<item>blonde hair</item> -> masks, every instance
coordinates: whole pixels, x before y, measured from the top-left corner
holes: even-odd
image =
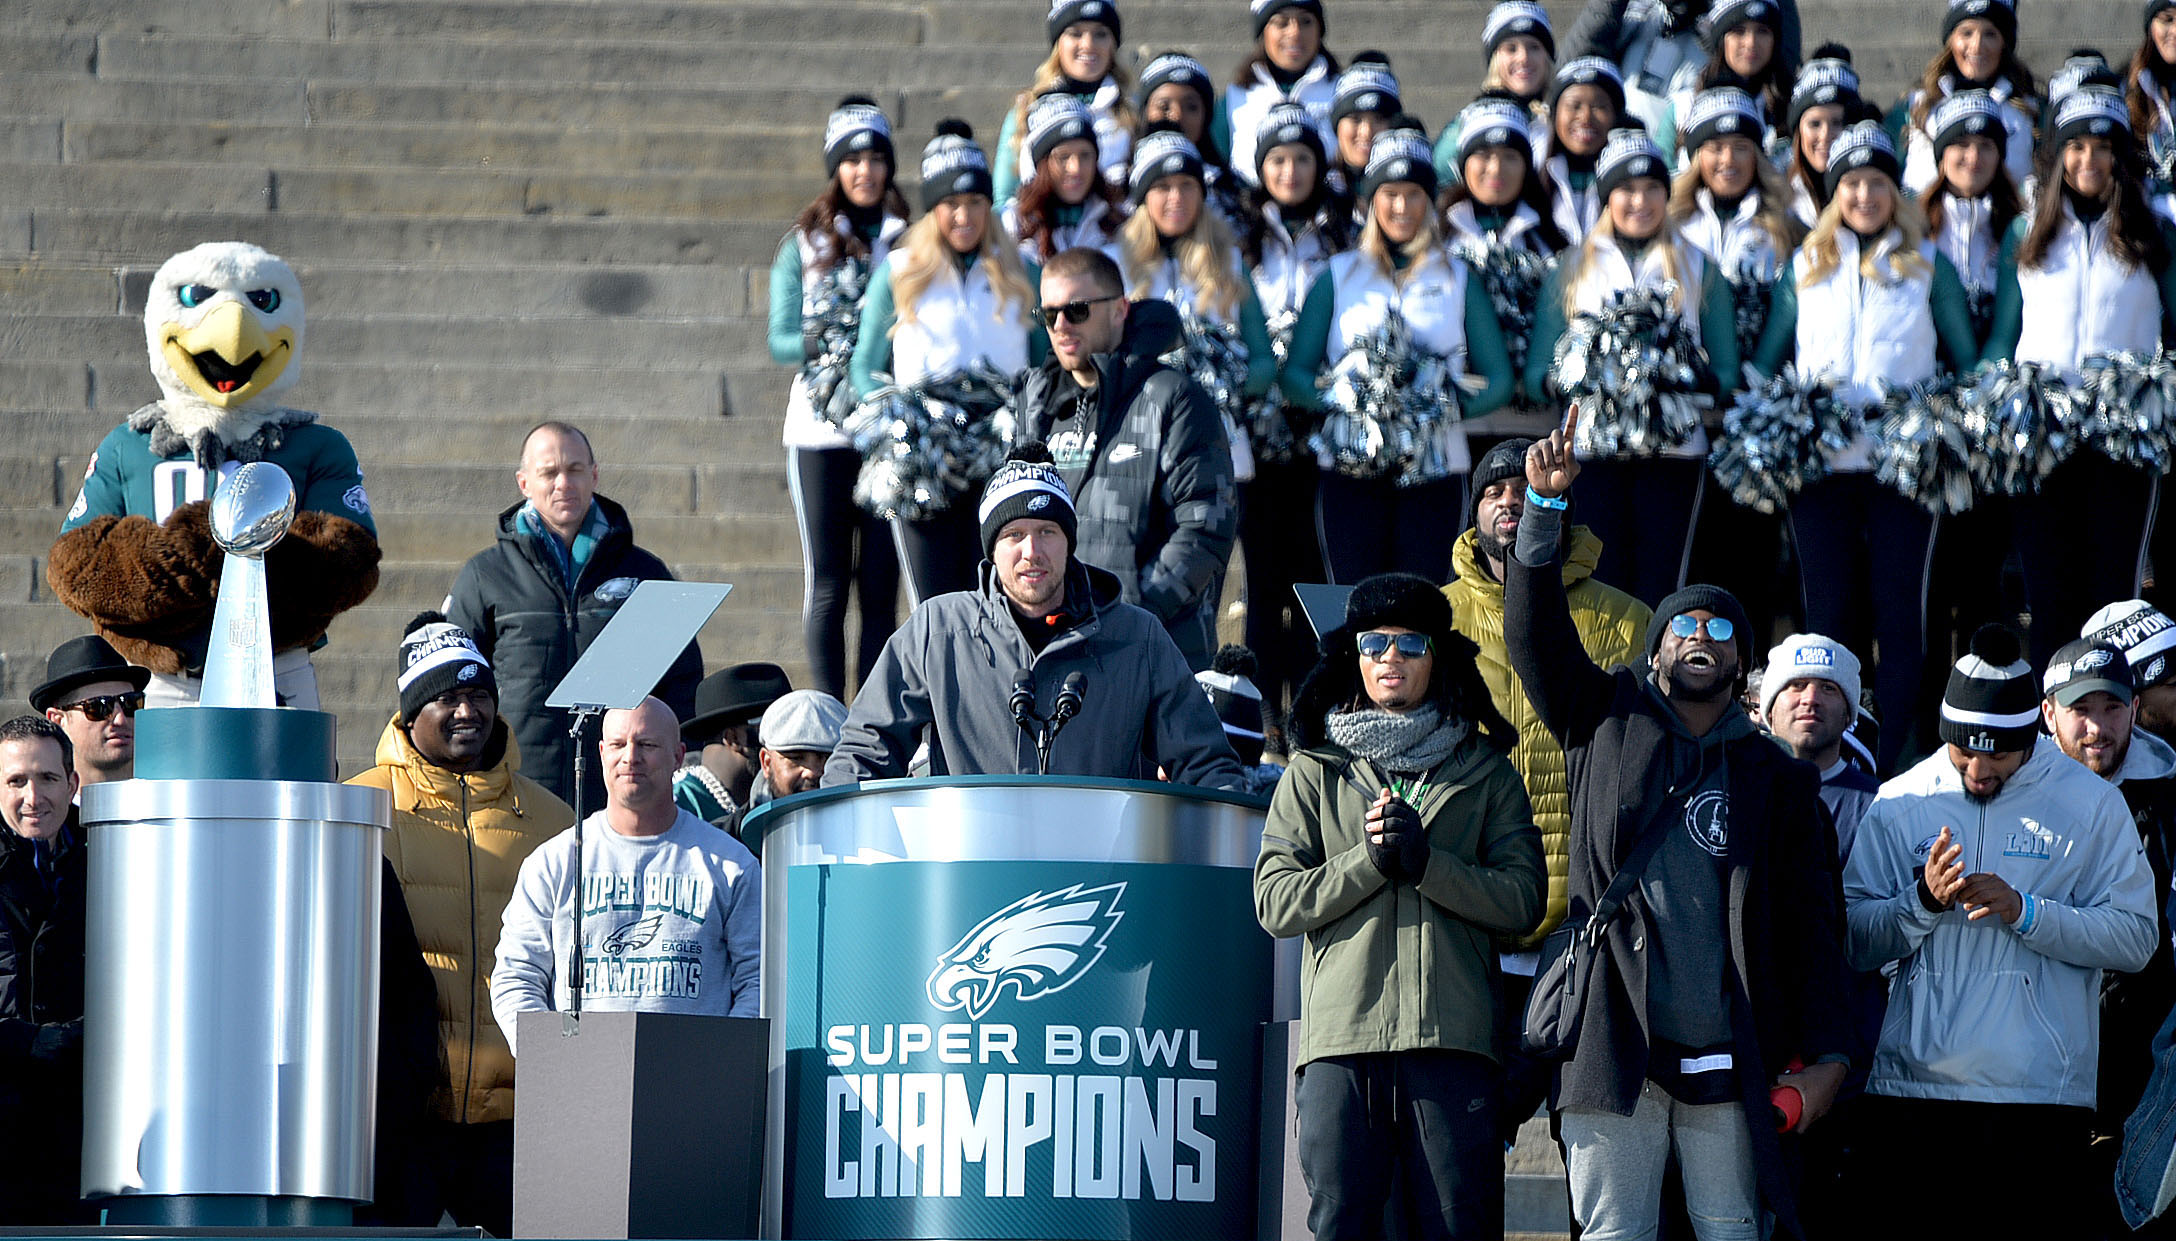
[[[1754,159],[1755,181],[1751,192],[1757,195],[1758,207],[1753,221],[1768,235],[1772,247],[1779,260],[1789,255],[1797,248],[1802,236],[1800,228],[1784,205],[1792,199],[1782,173],[1756,146]],[[1670,223],[1679,225],[1692,217],[1698,208],[1697,194],[1703,187],[1694,153],[1694,163],[1678,176],[1672,187],[1667,213]]]
[[[943,239],[934,211],[920,218],[907,230],[893,253],[892,286],[896,316],[893,332],[902,324],[914,322],[916,304],[944,263],[955,262],[950,245]],[[1036,291],[1030,287],[1016,242],[994,210],[989,215],[977,253],[998,302],[994,317],[1002,322],[1010,310],[1025,329],[1031,326]]]
[[[1191,230],[1172,241],[1182,280],[1199,295],[1199,304],[1221,320],[1235,316],[1247,290],[1237,257],[1237,244],[1229,228],[1204,198]],[[1120,248],[1130,296],[1136,299],[1149,295],[1162,257],[1163,240],[1148,212],[1136,210],[1120,229]]]
[[[1035,71],[1029,89],[1016,97],[1013,113],[1015,132],[1023,148],[1028,141],[1027,114],[1034,100],[1058,85],[1065,77],[1059,66],[1060,53],[1054,41],[1048,55]],[[1133,100],[1135,81],[1133,73],[1121,61],[1118,49],[1114,46],[1107,74],[1118,86],[1118,99],[1113,111],[1120,124],[1137,138],[1144,124]],[[1013,157],[1018,159],[1018,152],[1012,152]]]
[[[1408,277],[1421,268],[1424,256],[1440,250],[1443,242],[1443,233],[1439,213],[1432,211],[1425,213],[1413,237],[1397,249],[1409,262],[1401,271],[1394,260],[1391,241],[1380,227],[1374,213],[1370,211],[1355,248],[1370,259],[1395,284],[1402,284]]]
[[[1891,259],[1891,273],[1884,274],[1876,264],[1876,246],[1861,246],[1860,275],[1882,283],[1925,276],[1932,268],[1920,250],[1928,231],[1927,219],[1916,201],[1894,188],[1894,207],[1890,228],[1901,235]],[[1801,289],[1820,282],[1838,269],[1841,259],[1837,234],[1842,225],[1842,196],[1838,194],[1824,208],[1802,248],[1808,260],[1796,280]]]
[[[1697,308],[1700,298],[1700,289],[1690,287],[1689,266],[1684,260],[1685,244],[1675,222],[1666,215],[1661,228],[1651,243],[1662,248],[1662,276],[1675,287],[1670,302],[1671,311],[1681,316],[1686,315],[1688,305]],[[1569,258],[1562,281],[1565,312],[1568,316],[1579,313],[1578,296],[1586,279],[1592,274],[1593,257],[1599,246],[1618,244],[1606,207],[1591,230]]]

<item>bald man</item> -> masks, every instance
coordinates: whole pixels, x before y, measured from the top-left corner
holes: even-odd
[[[582,875],[589,910],[582,927],[583,1001],[586,1010],[664,1012],[746,1017],[757,1016],[761,883],[759,862],[739,841],[676,805],[671,781],[685,754],[675,714],[654,696],[633,709],[606,712],[598,749],[607,806],[538,848],[523,864],[514,896],[505,910],[491,983],[492,1011],[518,1057],[516,1013],[560,1010],[569,1003],[565,979],[559,976],[573,940],[575,833],[581,831]]]

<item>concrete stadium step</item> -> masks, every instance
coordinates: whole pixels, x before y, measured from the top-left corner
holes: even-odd
[[[735,321],[749,315],[767,315],[767,273],[730,265],[483,264],[353,262],[295,264],[312,318],[409,313],[425,307],[435,314],[516,314],[525,319],[619,319],[626,318]],[[125,264],[117,269],[121,290],[121,314],[140,315],[155,264]],[[28,284],[41,267],[0,268],[0,297],[12,292],[10,282],[19,278]],[[42,265],[55,273],[106,269]],[[71,289],[86,287],[72,274],[65,281]]]
[[[391,361],[407,358],[457,357],[523,361],[537,366],[652,367],[661,370],[765,365],[769,359],[762,322],[751,316],[689,322],[623,319],[577,320],[380,315],[349,318],[311,315],[305,346],[316,358]],[[19,358],[103,357],[144,359],[143,326],[135,317],[47,315],[0,322],[0,348]]]
[[[578,129],[533,123],[486,127],[470,124],[331,124],[300,126],[215,121],[186,124],[70,118],[64,129],[56,120],[0,120],[0,151],[21,162],[147,160],[259,166],[556,169],[568,173],[707,173],[722,169],[803,173],[821,183],[821,116],[786,117],[762,127],[688,123],[674,126],[668,118],[654,118],[651,124],[610,130]]]
[[[639,217],[784,218],[795,214],[812,198],[820,178],[804,173],[690,174],[571,174],[516,170],[442,171],[407,168],[260,168],[215,165],[118,162],[70,164],[0,162],[0,200],[13,207],[64,208],[95,202],[157,202],[163,210],[249,214],[270,211],[380,215]]]
[[[184,31],[199,35],[250,35],[293,38],[329,36],[332,32],[330,0],[251,0],[245,3],[223,3],[212,0],[13,0],[9,7],[9,21],[23,28],[52,31]]]
[[[734,45],[743,42],[864,43],[876,34],[879,42],[922,43],[923,19],[917,8],[901,5],[806,2],[758,5],[740,0],[693,2],[621,0],[606,4],[567,0],[334,0],[331,28],[337,37],[428,40],[483,37],[578,40],[653,40]]]
[[[194,212],[153,213],[123,208],[46,209],[24,212],[0,206],[0,257],[32,254],[60,258],[96,257],[150,264],[206,240],[237,238],[252,241],[297,262],[366,258],[390,261],[545,263],[586,261],[609,264],[741,264],[774,250],[787,222],[730,220],[576,220],[547,217],[517,220],[272,213],[255,216]]]

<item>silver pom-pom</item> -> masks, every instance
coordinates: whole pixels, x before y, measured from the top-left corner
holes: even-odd
[[[907,386],[887,385],[868,395],[842,425],[864,460],[853,495],[864,508],[882,518],[928,519],[980,488],[1013,446],[1015,427],[1012,379],[980,360],[971,368]]]
[[[1875,479],[1940,517],[1968,511],[1975,498],[1975,444],[1967,430],[1955,378],[1945,377],[1890,394],[1876,428],[1873,459]]]
[[[1301,458],[1301,445],[1288,415],[1281,389],[1273,384],[1270,392],[1247,404],[1244,428],[1250,439],[1255,460],[1264,464],[1288,464]],[[1280,374],[1288,358],[1292,334],[1298,317],[1296,309],[1286,309],[1269,318],[1267,325],[1273,354]]]
[[[1713,405],[1713,398],[1697,389],[1708,359],[1682,319],[1668,306],[1678,287],[1667,282],[1658,287],[1617,291],[1599,313],[1577,313],[1557,345],[1551,375],[1555,387],[1582,410],[1575,447],[1581,456],[1653,456],[1685,445],[1700,427],[1703,413]]]
[[[1829,456],[1845,451],[1865,428],[1864,410],[1836,399],[1829,383],[1789,365],[1758,388],[1741,393],[1725,418],[1723,439],[1709,452],[1708,468],[1738,503],[1768,514],[1786,508],[1801,488],[1827,475]]]
[[[1338,473],[1358,479],[1392,478],[1399,486],[1414,486],[1451,476],[1449,452],[1450,431],[1463,415],[1460,385],[1447,360],[1416,345],[1404,316],[1391,309],[1380,326],[1358,339],[1329,375],[1317,381],[1324,393],[1324,416],[1308,444],[1320,455],[1327,456]]]
[[[1965,434],[1978,448],[1974,458],[1974,482],[1982,494],[2016,496],[2036,491],[2048,474],[2071,455],[2077,445],[2066,425],[2076,396],[2056,374],[2037,364],[2003,361],[1984,368],[1961,389],[1959,396]]]
[[[804,302],[804,333],[813,328],[819,340],[819,356],[804,362],[800,373],[812,406],[819,418],[839,426],[856,405],[851,386],[845,380],[858,335],[861,305],[870,272],[865,260],[843,257],[824,273]]]
[[[1478,240],[1466,240],[1455,249],[1459,257],[1466,261],[1471,272],[1480,278],[1500,324],[1514,375],[1523,373],[1530,342],[1539,292],[1553,261],[1523,246],[1492,244]]]
[[[1211,322],[1186,309],[1181,312],[1181,343],[1160,358],[1164,363],[1185,372],[1201,387],[1220,411],[1238,411],[1246,404],[1244,392],[1249,361],[1249,351],[1235,323]]]
[[[2167,471],[2176,459],[2176,425],[2171,425],[2171,411],[2176,408],[2176,369],[2165,350],[2147,357],[2121,352],[2090,357],[2083,362],[2081,377],[2071,392],[2070,427],[2079,447],[2095,450],[2115,462],[2159,473]]]

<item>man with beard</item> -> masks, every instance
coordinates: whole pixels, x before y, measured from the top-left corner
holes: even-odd
[[[2154,892],[2167,894],[2171,881],[2172,840],[2176,840],[2176,748],[2137,725],[2138,704],[2132,667],[2116,647],[2081,638],[2057,650],[2043,677],[2042,722],[2062,751],[2117,788],[2128,807],[2154,876]],[[2112,1152],[2120,1141],[2123,1122],[2140,1099],[2153,1066],[2151,1041],[2176,1000],[2176,964],[2172,964],[2168,920],[2163,906],[2152,961],[2139,973],[2106,973],[2100,993],[2101,1041],[2095,1129],[2097,1146]]]
[[[1563,919],[1567,905],[1570,817],[1563,748],[1553,738],[1511,669],[1504,638],[1504,573],[1526,505],[1525,458],[1533,440],[1514,437],[1495,446],[1482,457],[1470,479],[1475,501],[1471,526],[1453,546],[1454,581],[1444,587],[1457,630],[1478,644],[1477,665],[1494,705],[1517,732],[1509,757],[1531,799],[1549,873],[1544,919],[1532,933],[1503,941],[1501,959],[1514,1049],[1506,1065],[1506,1101],[1500,1119],[1509,1132],[1532,1116],[1546,1095],[1553,1068],[1518,1053],[1516,1033],[1537,967],[1541,942]],[[1636,598],[1592,578],[1602,543],[1588,527],[1565,525],[1560,574],[1571,620],[1586,655],[1601,669],[1637,661],[1653,612]]]
[[[1939,712],[1943,749],[1887,783],[1861,822],[1843,885],[1853,966],[1872,971],[1897,963],[1862,1109],[1869,1135],[1867,1201],[1882,1203],[1884,1232],[1919,1236],[1954,1225],[1956,1202],[1950,1194],[1929,1193],[1930,1144],[1937,1144],[1941,1169],[2011,1168],[2030,1174],[1974,1178],[1971,1209],[2021,1236],[2068,1236],[2101,1204],[2109,1181],[2091,1174],[2086,1159],[2096,1095],[2102,972],[2145,968],[2158,938],[2153,875],[2118,789],[2040,737],[2041,702],[2015,633],[1987,625],[1952,671]]]
[[[2105,606],[2088,619],[2080,636],[2122,651],[2131,668],[2136,690],[2136,724],[2163,737],[2176,736],[2176,619],[2140,599],[2132,599]]]
[[[835,697],[823,691],[801,690],[784,693],[765,709],[756,728],[759,744],[749,806],[741,809],[719,824],[737,836],[748,810],[773,800],[820,787],[824,767],[837,744],[849,709]]]
[[[1821,799],[1830,811],[1839,846],[1839,868],[1848,856],[1858,824],[1879,789],[1878,782],[1844,757],[1844,739],[1855,717],[1860,693],[1861,664],[1854,654],[1834,640],[1818,634],[1793,634],[1771,650],[1760,678],[1759,717],[1773,737],[1799,759],[1811,763],[1821,775]]]
[[[1571,452],[1578,415],[1533,447],[1526,458],[1527,495],[1504,585],[1509,658],[1534,706],[1566,751],[1571,810],[1570,921],[1586,922],[1636,849],[1646,857],[1611,895],[1623,897],[1618,916],[1603,924],[1594,984],[1586,988],[1578,1040],[1561,1070],[1557,1101],[1574,1217],[1588,1236],[1654,1235],[1665,1166],[1673,1151],[1683,1172],[1685,1204],[1706,1239],[1758,1237],[1764,1210],[1795,1231],[1796,1203],[1777,1129],[1772,1089],[1795,1087],[1803,1105],[1795,1127],[1802,1131],[1826,1115],[1845,1076],[1855,1040],[1848,1016],[1834,839],[1819,798],[1817,773],[1760,736],[1736,699],[1749,637],[1739,601],[1715,586],[1692,586],[1665,599],[1646,633],[1646,664],[1604,672],[1585,655],[1571,621],[1557,561],[1566,494],[1581,468]]]

